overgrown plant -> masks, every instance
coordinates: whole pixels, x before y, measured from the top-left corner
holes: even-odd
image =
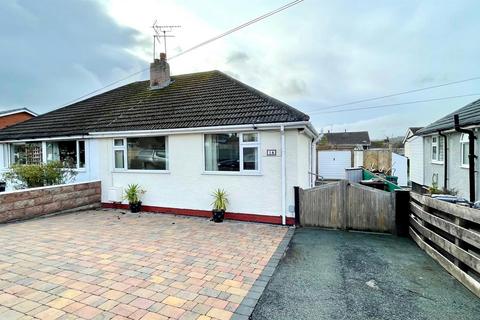
[[[141,188],[138,184],[129,184],[125,190],[124,191],[124,199],[128,201],[130,205],[131,204],[137,204],[141,202],[141,198],[146,191]]]
[[[15,189],[22,189],[46,186],[64,184],[73,181],[77,174],[77,173],[72,166],[65,164],[59,161],[53,161],[46,164],[13,164],[3,175],[3,179],[7,182],[11,183]]]
[[[213,192],[212,197],[213,195],[214,200],[212,204],[214,210],[222,211],[226,211],[226,209],[229,203],[228,199],[227,194],[223,189],[218,189]]]

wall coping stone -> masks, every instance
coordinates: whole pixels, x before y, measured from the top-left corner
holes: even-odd
[[[4,195],[19,193],[33,191],[39,190],[43,190],[68,186],[72,186],[84,184],[101,182],[101,180],[90,180],[92,181],[88,181],[71,183],[56,185],[40,187],[31,188],[15,190],[2,192],[0,194],[0,198],[3,194]]]

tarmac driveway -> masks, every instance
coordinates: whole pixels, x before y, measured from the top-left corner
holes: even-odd
[[[480,300],[446,272],[440,266],[409,239],[385,235],[302,228],[296,230],[285,257],[281,261],[252,314],[254,320],[273,319],[277,320],[288,319],[403,319],[429,319],[436,320],[449,319],[480,319]]]
[[[288,229],[280,226],[227,221],[218,225],[203,218],[184,217],[158,214],[123,214],[118,211],[87,211],[0,226],[0,319],[140,319],[144,320],[161,319],[228,319],[237,317],[235,312],[273,255]]]

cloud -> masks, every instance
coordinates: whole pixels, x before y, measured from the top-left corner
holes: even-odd
[[[478,59],[480,42],[471,40],[477,38],[480,3],[475,0],[464,0],[439,4],[437,0],[388,2],[373,0],[353,2],[349,0],[329,1],[304,1],[304,2],[170,61],[172,74],[178,74],[217,69],[308,113],[325,107],[471,77],[480,74]],[[156,18],[160,24],[182,25],[168,41],[168,56],[181,52],[279,6],[278,0],[257,1],[253,7],[237,1],[224,1],[221,6],[215,1],[181,0],[99,0],[67,1],[55,0],[33,1],[4,1],[0,13],[0,106],[28,106],[42,112],[136,71],[147,67],[152,57],[152,23]],[[427,124],[470,101],[456,100],[391,108],[327,114],[311,113],[312,122],[320,128],[334,126],[340,130],[345,127],[372,131],[376,136],[403,134],[407,126]],[[480,92],[480,80],[357,105],[369,106]],[[146,73],[125,82],[148,77]]]
[[[28,107],[38,112],[48,111],[87,92],[94,90],[108,82],[116,80],[119,75],[124,76],[143,67],[143,62],[126,50],[138,44],[138,32],[130,28],[118,25],[95,1],[77,1],[47,0],[45,1],[9,1],[3,3],[0,12],[0,72],[0,108]]]
[[[231,53],[227,56],[226,63],[229,64],[234,65],[239,64],[243,64],[247,62],[250,58],[248,54],[244,52],[236,51]]]

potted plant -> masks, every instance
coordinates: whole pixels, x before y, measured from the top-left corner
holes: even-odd
[[[128,201],[130,210],[133,213],[137,213],[141,211],[141,198],[145,192],[138,184],[129,184],[125,190],[124,193],[124,199]]]
[[[212,204],[213,207],[212,212],[212,220],[215,222],[222,222],[224,219],[225,212],[228,204],[228,200],[226,192],[222,189],[218,189],[213,192],[212,196],[213,196],[214,200]]]

